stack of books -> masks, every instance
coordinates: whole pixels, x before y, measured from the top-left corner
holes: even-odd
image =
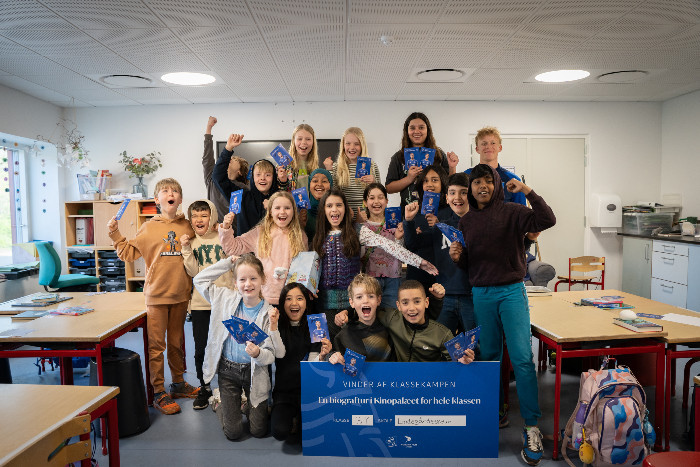
[[[612,309],[630,309],[635,308],[631,305],[624,304],[621,296],[604,296],[597,298],[587,298],[581,299],[581,305],[588,306],[594,306],[599,308]]]
[[[644,320],[640,318],[636,318],[632,320],[626,320],[619,318],[613,318],[614,324],[618,325],[635,332],[659,332],[663,331],[663,326],[649,321]]]

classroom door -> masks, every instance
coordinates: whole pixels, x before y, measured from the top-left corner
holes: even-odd
[[[584,181],[585,139],[581,137],[515,137],[511,138],[503,137],[503,149],[499,157],[500,164],[524,178],[526,183],[545,199],[553,210],[557,218],[557,223],[554,227],[543,232],[539,238],[540,252],[543,261],[553,265],[557,275],[568,275],[568,258],[584,255],[584,244],[585,188]],[[478,163],[479,156],[472,148],[472,164]],[[555,280],[548,285],[553,289]]]

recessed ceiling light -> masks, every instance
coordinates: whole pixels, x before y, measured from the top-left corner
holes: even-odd
[[[425,70],[416,74],[417,78],[422,81],[437,82],[447,82],[457,80],[465,75],[465,73],[459,70],[453,69],[432,69],[428,70]]]
[[[554,83],[559,82],[565,82],[579,80],[587,77],[591,74],[587,71],[583,70],[557,70],[538,74],[535,78],[537,81]]]
[[[160,77],[164,81],[172,84],[189,86],[204,85],[212,83],[217,79],[210,75],[202,73],[184,72],[177,72],[175,73],[168,73]]]

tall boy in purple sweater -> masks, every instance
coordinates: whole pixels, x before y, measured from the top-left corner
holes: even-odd
[[[482,360],[501,360],[504,333],[514,371],[521,415],[524,419],[522,458],[528,465],[538,465],[543,451],[540,432],[536,425],[540,416],[537,381],[531,346],[529,306],[523,282],[526,267],[523,238],[527,232],[540,232],[555,225],[556,219],[550,207],[529,187],[518,180],[510,179],[505,186],[512,193],[522,192],[530,202],[532,209],[516,203],[505,203],[502,183],[496,170],[485,164],[479,164],[473,168],[469,176],[470,188],[468,193],[469,211],[461,218],[458,227],[463,233],[466,245],[464,250],[459,242],[452,242],[449,256],[462,267],[468,266],[469,279],[472,285],[474,308],[477,324],[481,326],[480,348]]]

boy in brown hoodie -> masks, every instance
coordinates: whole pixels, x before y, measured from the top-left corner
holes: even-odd
[[[180,412],[180,406],[171,399],[180,397],[195,398],[198,390],[183,380],[184,356],[181,345],[184,334],[184,325],[187,308],[191,296],[192,282],[183,265],[180,239],[184,234],[193,237],[195,233],[183,214],[177,212],[182,200],[182,189],[179,183],[170,177],[157,182],[154,192],[155,201],[162,212],[143,224],[133,239],[128,241],[119,231],[117,220],[113,217],[108,223],[109,235],[120,259],[130,262],[143,256],[146,264],[144,291],[147,313],[147,331],[149,342],[148,350],[150,378],[155,393],[154,406],[166,415]],[[164,387],[164,361],[163,353],[166,348],[166,332],[168,361],[173,381],[168,395]]]

